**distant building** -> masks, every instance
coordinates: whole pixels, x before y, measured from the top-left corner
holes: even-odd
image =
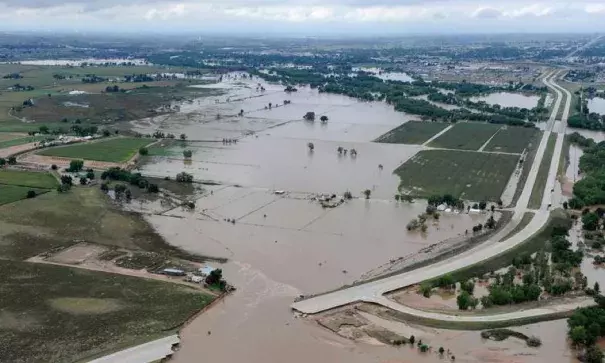
[[[216,269],[210,266],[205,266],[203,267],[198,269],[198,272],[203,276],[209,276],[211,272],[215,270]]]
[[[179,269],[173,268],[164,268],[161,273],[165,275],[174,276],[184,276],[186,275],[185,271]]]

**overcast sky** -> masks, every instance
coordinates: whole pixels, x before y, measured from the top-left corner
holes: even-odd
[[[102,30],[125,31],[171,31],[237,33],[266,33],[270,35],[289,34],[353,34],[434,33],[537,32],[605,32],[605,1],[591,0],[562,1],[556,0],[539,2],[527,0],[307,0],[80,0],[0,0],[0,30],[61,30],[98,31]]]

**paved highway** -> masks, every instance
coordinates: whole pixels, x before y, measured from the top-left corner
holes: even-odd
[[[377,303],[414,315],[424,317],[429,317],[430,313],[405,307],[385,298],[383,294],[422,282],[482,261],[488,259],[514,247],[533,235],[543,227],[548,219],[548,205],[552,203],[552,197],[551,188],[547,187],[543,193],[542,206],[528,225],[522,230],[508,239],[499,243],[492,243],[488,242],[454,257],[423,268],[328,293],[294,303],[290,307],[305,314],[313,314],[352,303],[362,301]],[[557,94],[556,101],[539,145],[524,188],[515,208],[515,218],[518,221],[526,211],[533,187],[535,183],[539,167],[543,159],[548,139],[556,124],[555,119],[562,100],[562,89],[568,96],[568,100],[565,105],[562,124],[566,123],[566,119],[569,113],[570,97],[567,91],[554,84],[553,80],[558,76],[559,72],[549,74],[542,79],[543,83]],[[554,185],[556,177],[558,161],[562,148],[562,142],[557,142],[553,160],[548,177],[547,186]],[[472,317],[463,317],[457,316],[456,320],[462,321]],[[489,316],[482,316],[483,321],[490,320]],[[490,319],[502,319],[495,315]],[[534,313],[543,313],[542,310]]]
[[[179,343],[181,339],[176,335],[166,337],[111,354],[89,362],[90,363],[146,363],[158,361],[172,354],[173,353],[172,348],[173,344]]]

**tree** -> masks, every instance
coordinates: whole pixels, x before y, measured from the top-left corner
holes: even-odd
[[[596,346],[593,345],[589,347],[588,348],[585,355],[585,362],[588,363],[602,363],[602,362],[605,357],[602,351]]]
[[[150,183],[147,187],[147,191],[150,193],[157,193],[159,192],[159,188],[157,184],[155,184]]]
[[[420,285],[420,291],[424,297],[429,298],[430,298],[432,291],[433,286],[432,285],[430,282],[425,282]]]
[[[10,156],[8,159],[8,164],[11,165],[15,165],[17,164],[17,160],[15,156]]]
[[[459,309],[462,310],[467,310],[470,306],[470,300],[472,299],[471,295],[467,292],[466,291],[462,291],[457,297],[457,304]]]
[[[193,175],[189,174],[185,172],[180,172],[182,173],[177,174],[176,179],[177,182],[186,183],[192,183],[193,181]]]
[[[0,158],[0,167],[1,167],[5,166],[7,162],[6,159],[2,158]]]
[[[222,278],[222,269],[216,269],[212,271],[211,271],[209,275],[206,278],[205,282],[209,285],[213,285],[219,283]]]
[[[490,207],[492,214],[495,210],[495,205],[491,205],[491,207]]]
[[[183,152],[183,156],[188,159],[192,157],[192,151],[190,150],[184,150]]]
[[[413,335],[411,335],[409,339],[410,343],[413,344],[415,343],[415,336]]]
[[[142,147],[139,149],[139,153],[141,156],[145,156],[149,154],[149,152],[148,148],[144,147]]]
[[[83,177],[82,176],[79,180],[80,184],[82,185],[86,185],[88,182],[87,178]]]
[[[442,347],[440,347],[438,351],[440,355],[443,355],[445,351],[446,350]]]
[[[49,133],[49,129],[48,126],[44,125],[43,125],[39,127],[39,132],[43,134],[47,134]]]
[[[574,326],[569,333],[570,338],[575,346],[579,346],[584,344],[586,340],[586,331],[584,327],[585,326]]]
[[[114,187],[114,191],[117,197],[118,196],[122,194],[122,193],[126,192],[127,188],[126,185],[122,184],[116,184]]]
[[[483,211],[484,210],[486,209],[487,205],[488,204],[484,201],[481,201],[479,204],[479,209]]]
[[[109,187],[107,183],[102,183],[100,187],[101,190],[106,193],[107,192],[109,191]]]
[[[324,123],[328,121],[328,117],[324,115],[320,117],[320,121]]]
[[[471,295],[473,294],[475,285],[473,281],[472,280],[468,280],[468,281],[460,283],[461,287],[461,290],[465,291],[469,294]]]
[[[27,193],[26,197],[29,199],[37,197],[36,196],[36,192],[33,190],[29,190]]]
[[[66,170],[69,172],[78,172],[82,170],[84,165],[84,161],[82,160],[72,160],[71,159],[69,168]]]
[[[363,193],[366,199],[370,199],[371,195],[371,190],[367,189],[363,191]]]
[[[595,213],[586,213],[586,214],[582,216],[583,229],[591,231],[593,231],[597,229],[599,224],[599,216]]]
[[[598,294],[600,293],[600,286],[598,282],[595,282],[593,289],[597,295]]]
[[[90,179],[91,180],[95,179],[95,175],[94,171],[91,170],[86,173],[86,178]]]
[[[58,168],[59,167],[55,164],[52,164],[51,166],[51,170],[57,170]]]
[[[61,184],[64,185],[72,186],[73,185],[73,181],[72,177],[67,175],[62,175],[60,179],[61,180]]]
[[[184,134],[180,134],[180,140],[185,141],[187,140],[187,135],[183,133]]]
[[[310,142],[307,144],[309,151],[313,152],[311,151],[314,151],[314,144],[311,142]]]

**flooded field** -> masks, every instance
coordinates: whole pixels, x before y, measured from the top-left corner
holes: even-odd
[[[605,99],[603,98],[595,97],[591,99],[588,99],[588,105],[587,103],[588,109],[592,112],[597,113],[601,115],[605,115]]]
[[[477,97],[472,97],[471,100],[475,102],[484,101],[489,104],[498,104],[504,107],[517,107],[530,109],[536,107],[540,98],[539,96],[519,94],[518,93],[502,92],[498,92],[496,93],[492,93],[488,95]]]
[[[233,77],[213,86],[223,89],[223,94],[180,104],[180,113],[134,122],[133,127],[140,132],[149,133],[159,129],[177,134],[186,133],[190,141],[184,146],[174,145],[142,167],[146,174],[171,177],[183,170],[192,173],[197,180],[212,180],[220,185],[206,185],[204,194],[197,197],[195,212],[174,208],[146,217],[171,244],[202,255],[228,258],[229,262],[215,266],[223,269],[223,276],[237,288],[235,292],[194,320],[181,332],[182,344],[172,361],[189,362],[201,359],[216,362],[416,362],[442,362],[437,353],[420,354],[412,347],[393,348],[374,340],[355,341],[342,337],[310,320],[297,317],[288,306],[300,295],[319,293],[354,282],[367,271],[447,238],[459,236],[486,217],[481,215],[442,213],[439,220],[429,220],[427,233],[406,231],[406,224],[426,209],[426,202],[419,200],[413,203],[395,202],[394,197],[399,181],[391,172],[419,150],[419,146],[371,143],[381,134],[413,118],[381,103],[364,103],[342,96],[323,94],[305,88],[287,95],[281,87],[263,84],[264,92],[256,90],[258,81]],[[537,362],[536,353],[514,342],[483,343],[478,332],[437,332],[430,344],[456,347],[457,362],[483,362],[497,350],[502,362]],[[323,208],[315,198],[318,193],[342,194],[348,189],[355,197],[334,208]],[[330,117],[327,123],[303,121],[302,116],[309,111]],[[358,156],[338,155],[336,148],[357,149]],[[181,152],[185,147],[193,151],[192,161],[184,161]],[[372,191],[371,200],[360,198],[364,188]],[[237,143],[224,143],[223,138],[239,139]],[[560,357],[563,345],[559,343],[556,354]],[[306,146],[310,141],[315,145],[312,151]],[[517,353],[529,354],[518,360]]]

